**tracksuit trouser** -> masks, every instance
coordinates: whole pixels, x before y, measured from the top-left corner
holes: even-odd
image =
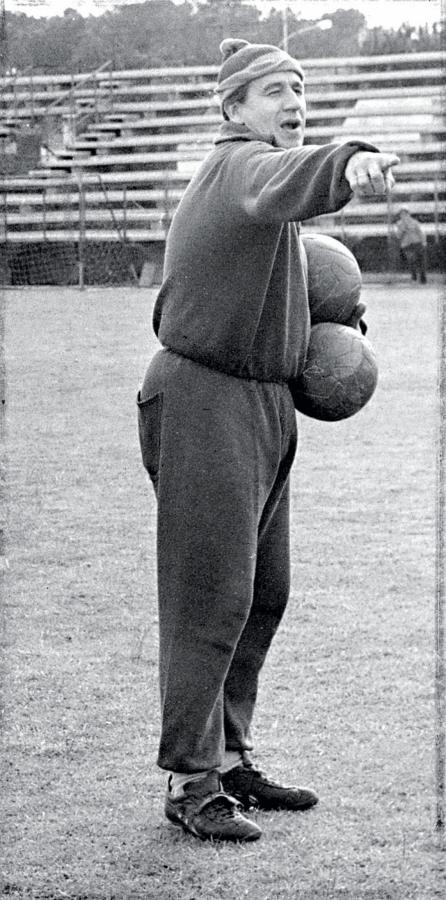
[[[412,276],[412,280],[417,280],[417,276],[419,273],[421,282],[426,282],[426,248],[420,243],[415,243],[406,246],[403,251],[406,260]]]
[[[220,767],[225,750],[252,750],[251,723],[257,694],[259,673],[286,606],[290,579],[289,538],[289,474],[297,443],[296,415],[288,385],[234,377],[207,367],[165,349],[158,352],[148,367],[137,401],[140,440],[143,462],[155,488],[158,508],[157,555],[160,642],[159,657],[162,723],[158,765],[173,772],[194,773]]]

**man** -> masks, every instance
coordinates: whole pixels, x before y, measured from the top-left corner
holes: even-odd
[[[399,213],[395,228],[402,253],[411,273],[412,280],[417,282],[417,275],[419,275],[421,284],[426,283],[426,237],[419,223],[410,213],[408,209],[402,208]]]
[[[287,382],[302,372],[309,336],[309,311],[298,220],[339,210],[354,192],[383,194],[398,158],[361,143],[302,148],[305,118],[303,73],[299,63],[279,48],[226,39],[221,46],[223,60],[217,84],[224,120],[214,148],[194,176],[175,213],[167,241],[164,278],[154,309],[154,328],[163,347],[150,364],[138,397],[140,438],[144,464],[155,486],[158,504],[158,575],[162,728],[158,765],[170,772],[165,809],[168,819],[201,838],[248,841],[260,837],[260,827],[243,813],[251,806],[297,810],[309,809],[319,799],[311,789],[280,786],[253,765],[251,727],[260,670],[286,606],[289,590],[289,474],[296,448],[296,415]]]

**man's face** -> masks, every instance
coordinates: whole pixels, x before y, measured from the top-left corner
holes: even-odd
[[[265,75],[249,83],[245,100],[228,105],[227,111],[231,120],[245,125],[269,141],[273,140],[274,145],[283,149],[299,147],[303,144],[306,109],[303,84],[297,74],[292,71],[285,71]]]

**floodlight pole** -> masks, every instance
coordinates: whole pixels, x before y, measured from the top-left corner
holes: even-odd
[[[288,53],[288,41],[289,37],[288,32],[288,10],[285,2],[281,9],[282,21],[282,40],[281,45],[284,50]]]
[[[333,24],[331,19],[325,18],[321,19],[316,22],[309,25],[303,26],[289,33],[288,22],[288,7],[285,0],[284,4],[281,8],[282,26],[282,39],[279,46],[288,52],[290,39],[305,33],[315,30],[319,30],[323,31],[331,28]]]

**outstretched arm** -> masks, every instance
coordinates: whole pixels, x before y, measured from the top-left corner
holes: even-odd
[[[348,160],[361,152],[371,156],[379,152],[372,145],[357,141],[348,142],[344,144],[309,145],[288,150],[280,150],[263,141],[241,141],[235,152],[228,157],[228,164],[221,167],[222,191],[227,203],[232,203],[259,224],[280,223],[288,221],[299,221],[338,211],[352,198],[352,190],[344,174]]]

